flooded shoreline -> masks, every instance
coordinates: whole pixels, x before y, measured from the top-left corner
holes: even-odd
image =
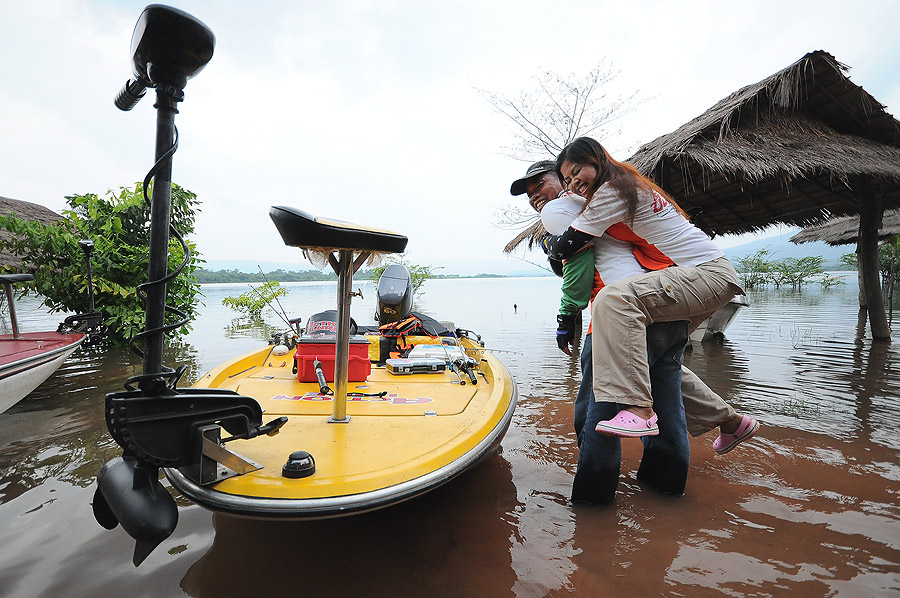
[[[760,418],[761,435],[723,457],[712,452],[713,433],[691,440],[691,469],[684,498],[659,496],[634,479],[641,453],[639,441],[623,441],[622,479],[613,507],[572,506],[568,499],[577,455],[572,427],[572,401],[579,378],[577,361],[560,354],[553,339],[559,285],[555,279],[501,279],[480,281],[429,281],[424,301],[434,314],[452,313],[456,324],[479,331],[507,364],[518,383],[521,401],[499,454],[461,478],[418,499],[385,510],[349,518],[308,522],[261,522],[210,513],[179,498],[179,528],[136,570],[131,564],[132,542],[120,528],[109,533],[95,524],[89,507],[99,465],[119,452],[104,427],[101,398],[139,370],[140,360],[124,351],[79,354],[31,396],[0,416],[0,582],[3,596],[190,596],[259,595],[480,596],[658,595],[687,596],[896,596],[900,591],[900,439],[889,424],[900,416],[900,347],[856,338],[856,283],[835,290],[761,291],[750,295],[751,307],[741,313],[724,340],[694,346],[685,363],[737,409]],[[231,316],[212,298],[185,345],[171,349],[171,358],[190,364],[192,379],[225,358],[251,349],[260,340],[229,325]],[[315,295],[307,284],[301,297],[288,296],[284,306],[306,316],[313,303],[329,298],[330,287]],[[461,295],[478,292],[481,305],[464,307]]]

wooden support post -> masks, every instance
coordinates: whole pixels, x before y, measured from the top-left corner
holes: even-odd
[[[858,251],[860,274],[864,291],[869,322],[873,340],[891,342],[891,331],[887,320],[880,281],[878,245],[878,231],[881,225],[883,213],[883,204],[880,197],[874,196],[867,181],[860,181],[856,188],[858,193],[860,212]]]

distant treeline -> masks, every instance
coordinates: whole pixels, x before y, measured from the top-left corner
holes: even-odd
[[[326,270],[287,271],[280,269],[264,273],[248,273],[239,271],[235,269],[211,271],[199,269],[194,273],[197,282],[201,284],[212,283],[261,283],[266,281],[291,282],[320,281],[336,281],[336,276],[333,272]],[[472,278],[503,278],[503,275],[482,273],[474,276],[446,275],[433,275],[432,278],[439,279]],[[361,270],[353,275],[354,280],[368,280],[372,278],[372,270]]]

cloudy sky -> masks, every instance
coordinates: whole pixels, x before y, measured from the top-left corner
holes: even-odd
[[[531,88],[541,71],[583,74],[604,59],[620,72],[611,94],[638,94],[646,100],[620,122],[622,132],[604,140],[614,156],[625,160],[641,144],[675,129],[739,87],[759,81],[814,50],[824,49],[852,68],[849,76],[897,115],[900,108],[900,3],[887,1],[707,0],[607,2],[367,0],[289,1],[173,0],[170,4],[203,20],[217,35],[216,53],[206,69],[188,83],[176,122],[181,136],[172,177],[199,196],[202,203],[195,240],[211,266],[235,260],[292,263],[300,270],[309,267],[297,250],[284,248],[267,214],[270,205],[291,205],[314,214],[390,229],[409,235],[409,261],[463,274],[530,269],[525,262],[502,255],[502,247],[516,232],[496,227],[495,210],[509,203],[508,186],[527,166],[506,156],[502,148],[514,142],[512,128],[476,91],[477,87],[510,96]],[[129,46],[134,26],[146,3],[127,0],[0,0],[0,195],[64,210],[66,194],[106,192],[141,180],[153,162],[155,114],[151,92],[131,113],[116,110],[112,100],[131,73]],[[519,254],[522,258],[543,262],[542,255]]]

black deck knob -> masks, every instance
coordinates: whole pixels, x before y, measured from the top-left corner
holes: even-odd
[[[315,472],[315,462],[311,454],[305,451],[294,451],[289,457],[287,462],[282,467],[282,476],[293,479],[307,477],[311,475]]]

